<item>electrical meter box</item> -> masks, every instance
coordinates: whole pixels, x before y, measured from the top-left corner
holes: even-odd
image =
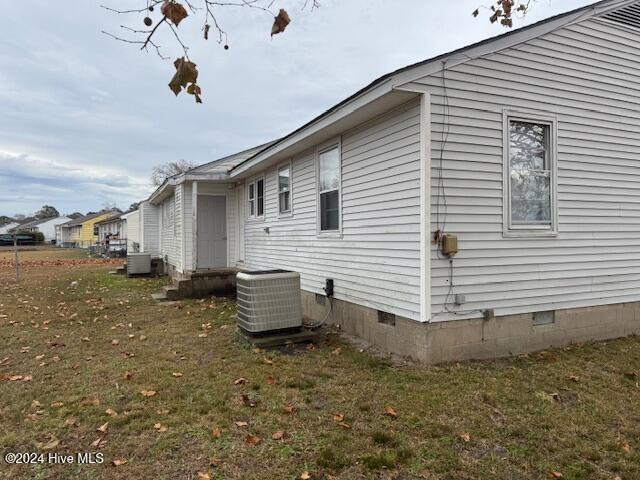
[[[447,256],[451,257],[458,253],[458,240],[456,235],[445,234],[442,238],[442,243],[441,245],[442,253]]]

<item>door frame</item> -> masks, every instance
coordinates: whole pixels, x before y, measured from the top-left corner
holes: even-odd
[[[197,241],[198,229],[197,201],[200,196],[206,197],[211,196],[225,197],[225,218],[226,254],[225,267],[215,267],[218,268],[229,268],[229,256],[230,252],[229,245],[229,220],[228,216],[229,206],[229,193],[204,193],[196,192],[196,204],[194,210],[196,214],[194,230],[196,232],[196,236],[194,244],[194,271],[198,269],[198,245]]]

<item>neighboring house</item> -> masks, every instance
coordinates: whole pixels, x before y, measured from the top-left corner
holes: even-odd
[[[98,242],[102,248],[102,254],[110,254],[114,252],[127,252],[127,220],[123,218],[123,214],[121,213],[95,223],[95,227],[97,227],[98,238]]]
[[[56,230],[56,237],[59,245],[65,247],[88,248],[98,242],[98,229],[95,224],[100,221],[121,213],[116,211],[108,211],[106,212],[100,212],[76,218],[59,225]]]
[[[127,252],[136,252],[140,250],[140,210],[137,209],[132,211],[121,214],[121,218],[126,224],[126,231],[125,236],[127,243]]]
[[[11,222],[13,223],[9,223],[2,226],[0,226],[0,234],[4,234],[11,233],[14,229],[20,225],[20,224],[16,222]]]
[[[12,229],[12,231],[16,231],[34,233],[38,232],[43,234],[44,239],[44,243],[56,243],[56,226],[68,222],[71,218],[64,216],[59,216],[53,218],[37,219],[17,226]]]
[[[214,162],[168,180],[141,206],[142,248],[165,261],[169,273],[176,275],[220,267],[294,270],[300,272],[305,316],[318,320],[324,319],[387,350],[431,362],[506,355],[564,344],[640,333],[640,9],[640,1],[606,0],[387,74],[277,142]],[[456,235],[459,253],[449,258],[443,251],[443,234]],[[327,278],[336,282],[331,310],[322,292]]]

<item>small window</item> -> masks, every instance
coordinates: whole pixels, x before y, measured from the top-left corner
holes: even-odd
[[[93,235],[96,236],[99,234],[99,226],[95,225],[94,224],[93,231]]]
[[[339,231],[340,227],[340,154],[338,146],[337,146],[319,153],[318,159],[319,179],[320,229],[323,232]]]
[[[291,166],[289,165],[278,168],[278,191],[279,213],[291,213]]]
[[[253,218],[262,217],[264,214],[264,179],[258,179],[248,184],[248,192],[249,214],[249,218]]]
[[[554,233],[556,229],[555,172],[555,163],[554,120],[532,120],[508,117],[505,126],[507,130],[505,165],[505,233],[536,234]]]
[[[264,180],[260,179],[256,182],[257,196],[257,216],[261,218],[264,214]]]
[[[248,192],[249,212],[249,216],[254,218],[255,214],[255,185],[256,184],[252,183],[248,185]]]

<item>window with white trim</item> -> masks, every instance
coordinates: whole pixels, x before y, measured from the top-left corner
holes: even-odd
[[[249,218],[259,218],[264,216],[264,178],[259,178],[248,184],[248,188]]]
[[[340,229],[340,184],[341,183],[340,154],[339,146],[337,145],[318,153],[318,176],[319,208],[320,216],[319,223],[321,232],[338,232]]]
[[[513,115],[506,115],[505,120],[506,137],[505,172],[505,233],[515,235],[535,235],[554,234],[557,230],[556,193],[557,178],[555,165],[556,139],[555,119],[547,118],[525,118]]]
[[[291,213],[291,164],[287,164],[278,168],[278,197],[279,213],[284,214]]]

